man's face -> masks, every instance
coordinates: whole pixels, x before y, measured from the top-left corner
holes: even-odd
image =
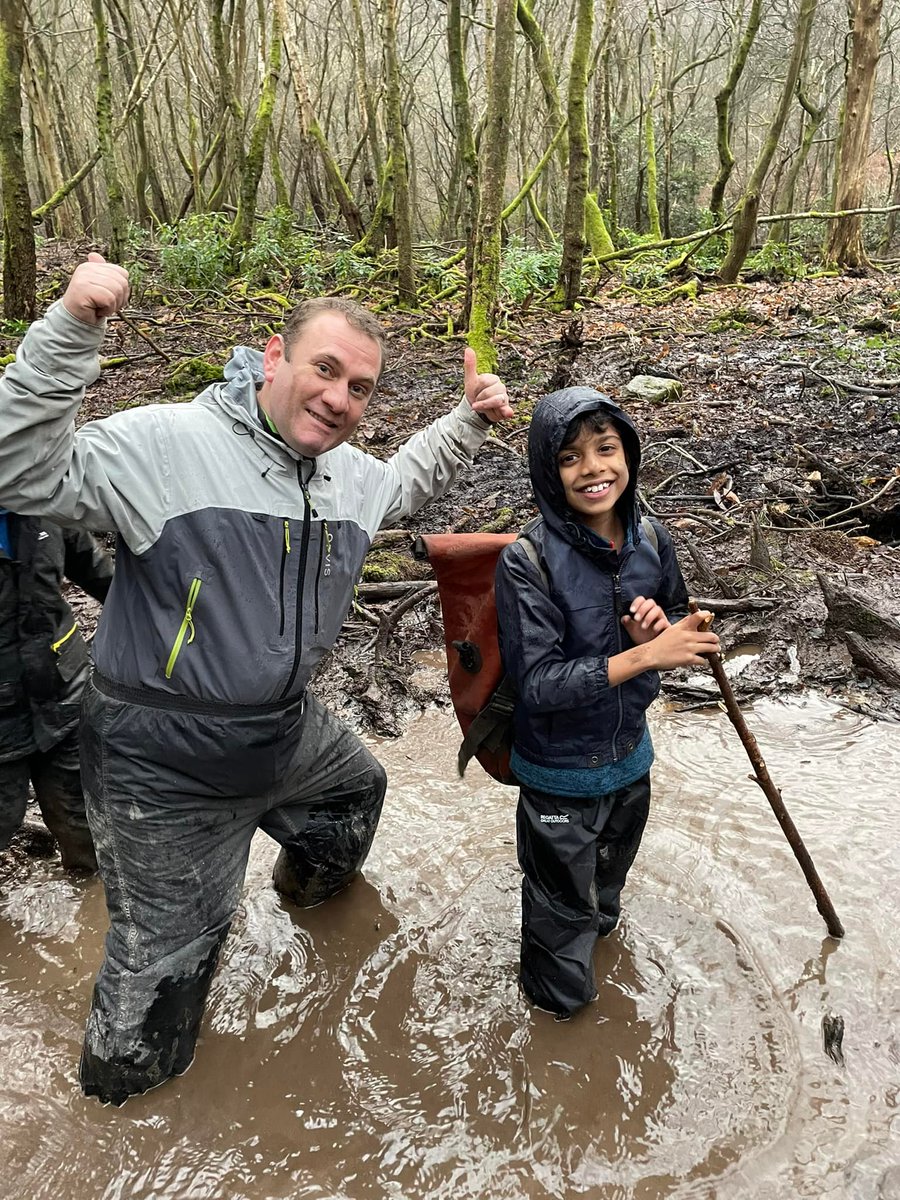
[[[382,363],[380,347],[371,337],[350,325],[341,312],[324,311],[313,318],[302,328],[287,353],[281,335],[272,336],[265,349],[263,363],[264,382],[259,395],[260,403],[286,443],[305,457],[315,457],[351,438],[375,389]]]
[[[604,536],[608,535],[609,524],[617,502],[625,492],[629,481],[629,471],[621,437],[611,424],[601,433],[585,427],[575,441],[561,448],[557,457],[559,471],[568,504],[580,517],[585,525]]]

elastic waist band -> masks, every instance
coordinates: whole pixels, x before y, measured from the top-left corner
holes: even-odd
[[[283,712],[298,706],[302,709],[305,697],[301,695],[255,705],[245,705],[214,701],[207,701],[168,693],[147,687],[126,685],[108,678],[95,669],[90,679],[97,691],[111,698],[152,708],[185,712],[199,715],[218,716],[249,717]]]

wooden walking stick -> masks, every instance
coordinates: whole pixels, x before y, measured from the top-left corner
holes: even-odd
[[[709,660],[712,671],[721,692],[728,716],[737,731],[754,769],[754,780],[764,792],[811,889],[819,912],[823,918],[830,936],[840,938],[844,936],[844,928],[836,913],[829,897],[798,831],[785,806],[779,790],[772,781],[756,740],[746,723],[724,669],[719,653],[703,655]],[[700,611],[696,602],[691,600],[688,607],[693,614]],[[712,622],[711,616],[700,628],[707,629]]]

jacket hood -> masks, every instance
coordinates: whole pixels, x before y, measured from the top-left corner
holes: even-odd
[[[607,544],[581,523],[567,502],[556,459],[562,446],[567,428],[574,419],[599,411],[613,421],[622,439],[629,470],[628,486],[615,507],[632,542],[640,541],[640,517],[636,503],[637,477],[641,455],[639,438],[631,419],[605,395],[587,387],[571,387],[543,396],[533,411],[528,442],[529,469],[533,489],[540,512],[549,526],[574,545],[604,548]]]
[[[246,346],[238,346],[233,349],[231,357],[225,365],[223,371],[225,384],[215,383],[200,393],[196,400],[214,404],[227,413],[229,417],[247,427],[253,434],[254,438],[270,456],[283,462],[285,454],[295,461],[302,457],[283,441],[272,434],[261,417],[258,405],[258,388],[264,381],[262,352]]]

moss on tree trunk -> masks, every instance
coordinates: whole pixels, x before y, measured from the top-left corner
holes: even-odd
[[[247,247],[252,239],[257,195],[265,161],[266,148],[271,128],[278,80],[280,74],[282,41],[278,9],[273,12],[269,51],[263,83],[241,177],[238,207],[230,240],[235,247]]]
[[[871,130],[876,76],[880,46],[880,27],[884,0],[854,0],[851,59],[847,79],[844,121],[840,145],[834,205],[836,211],[862,207]],[[828,261],[847,267],[863,266],[868,262],[862,242],[862,218],[856,215],[836,220],[830,227],[825,256]]]
[[[4,315],[7,319],[32,320],[36,314],[36,278],[35,247],[29,194],[25,169],[20,85],[23,56],[22,10],[18,0],[0,0],[0,174],[2,181],[3,282]]]
[[[396,0],[382,0],[382,32],[385,55],[386,81],[386,107],[389,145],[393,166],[393,208],[398,260],[398,277],[397,297],[400,307],[415,308],[418,301],[412,247],[412,223],[408,166],[401,98],[401,87],[397,45],[397,24]]]
[[[761,191],[786,122],[804,59],[818,0],[801,0],[795,31],[794,44],[780,99],[754,167],[735,215],[731,245],[719,271],[720,278],[725,282],[734,282],[738,276],[754,239]]]
[[[103,4],[103,0],[92,0],[92,11],[95,33],[95,67],[97,75],[96,109],[99,149],[104,171],[110,231],[109,254],[114,261],[119,262],[123,254],[126,232],[126,219],[123,194],[114,148],[112,125],[112,87],[108,48],[108,35]]]
[[[567,112],[569,139],[567,189],[563,228],[563,249],[556,297],[569,309],[575,306],[580,289],[585,240],[585,203],[588,192],[589,152],[586,100],[589,55],[593,30],[594,0],[578,0],[573,48],[570,70]]]
[[[762,0],[753,0],[747,24],[737,49],[725,82],[715,98],[717,142],[717,148],[720,166],[711,190],[710,209],[718,224],[724,220],[724,195],[726,186],[733,170],[735,161],[730,145],[730,102],[744,69],[761,22]]]
[[[495,369],[497,358],[494,338],[499,290],[501,239],[501,216],[510,134],[510,104],[517,0],[497,0],[494,25],[493,66],[489,86],[487,112],[482,141],[482,153],[480,169],[481,191],[473,278],[471,315],[469,327],[469,345],[475,350],[481,372]]]

